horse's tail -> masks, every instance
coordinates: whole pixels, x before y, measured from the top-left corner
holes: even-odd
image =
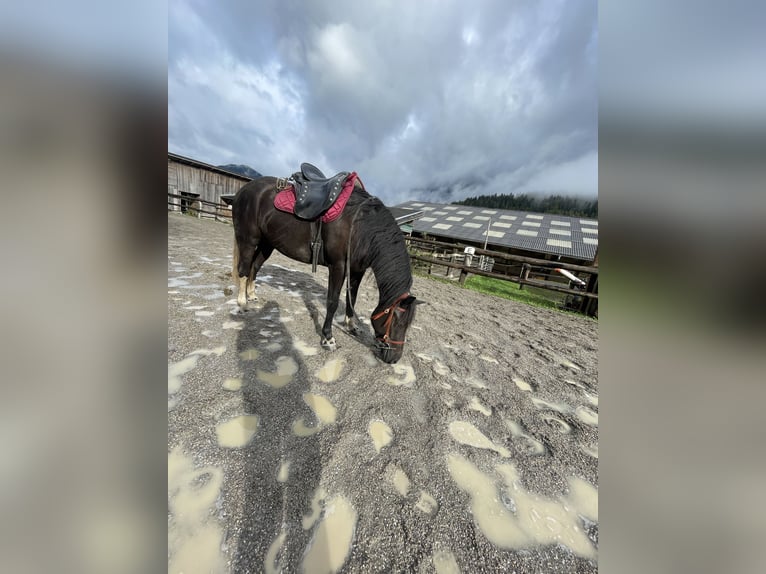
[[[233,244],[232,273],[232,278],[235,285],[238,285],[239,277],[238,269],[239,259],[239,250],[237,240],[235,235]]]

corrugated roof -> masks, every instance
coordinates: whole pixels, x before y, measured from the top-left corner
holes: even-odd
[[[420,233],[480,243],[486,239],[488,245],[521,249],[540,253],[564,256],[591,262],[595,257],[598,245],[598,221],[593,219],[517,211],[414,201],[409,201],[394,207],[421,210],[425,214],[412,224],[413,230]],[[485,237],[489,224],[489,238]]]
[[[215,172],[242,180],[248,182],[252,180],[252,178],[220,168],[216,166],[173,153],[168,152],[168,158],[174,161],[181,163]]]

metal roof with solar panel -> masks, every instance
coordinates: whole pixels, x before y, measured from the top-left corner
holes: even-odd
[[[422,216],[411,224],[414,232],[467,241],[482,243],[487,239],[487,244],[573,258],[591,262],[595,257],[598,245],[598,221],[593,219],[509,210],[456,205],[449,205],[416,201],[409,201],[394,207],[422,212]]]

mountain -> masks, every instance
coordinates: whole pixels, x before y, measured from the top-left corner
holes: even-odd
[[[241,164],[227,164],[216,166],[221,169],[241,175],[254,179],[262,176],[262,174],[257,171],[249,166]]]

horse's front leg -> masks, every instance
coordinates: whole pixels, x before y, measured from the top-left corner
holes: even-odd
[[[339,298],[344,276],[344,263],[336,263],[329,268],[326,316],[322,329],[322,333],[321,346],[330,350],[335,350],[336,344],[332,331],[332,323],[339,304]]]
[[[357,333],[357,322],[354,309],[355,305],[356,305],[357,295],[364,272],[359,273],[355,272],[350,274],[349,280],[350,286],[350,293],[347,288],[346,295],[346,301],[345,324],[351,334],[354,335]]]

